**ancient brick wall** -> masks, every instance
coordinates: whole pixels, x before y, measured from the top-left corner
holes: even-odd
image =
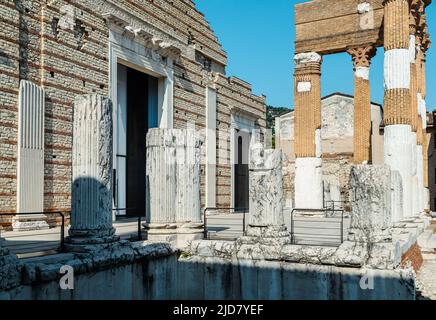
[[[211,83],[218,89],[217,128],[228,131],[230,112],[236,109],[246,110],[262,119],[259,123],[259,127],[265,128],[265,98],[253,95],[250,86],[225,76],[226,54],[203,15],[197,11],[193,2],[188,0],[171,1],[167,0],[132,0],[112,1],[70,0],[45,1],[40,0],[6,0],[0,2],[0,109],[0,212],[12,212],[16,210],[16,176],[18,121],[18,95],[19,81],[24,78],[44,87],[46,95],[45,130],[45,175],[44,210],[51,211],[57,210],[70,211],[71,154],[72,134],[72,105],[76,95],[91,93],[109,95],[109,27],[103,16],[108,5],[114,6],[134,22],[150,25],[159,37],[172,38],[183,46],[181,57],[174,63],[174,110],[173,119],[175,128],[186,128],[187,121],[194,122],[198,129],[205,128],[206,108],[206,90],[211,78],[217,79]],[[220,205],[230,205],[230,163],[217,168],[218,200]],[[222,146],[218,139],[218,154],[229,159],[229,144]],[[71,6],[76,13],[70,22],[64,6]],[[195,55],[188,54],[189,50],[195,51]],[[68,27],[59,27],[66,22]]]

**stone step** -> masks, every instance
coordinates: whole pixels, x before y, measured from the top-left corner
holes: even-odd
[[[433,235],[433,231],[431,230],[425,230],[418,238],[418,244],[421,248],[425,247],[423,248],[427,247],[428,242],[430,241]]]

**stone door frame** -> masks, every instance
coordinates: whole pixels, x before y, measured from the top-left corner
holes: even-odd
[[[236,198],[235,189],[235,168],[237,151],[238,151],[237,141],[235,138],[235,131],[238,130],[249,132],[251,141],[250,142],[250,146],[254,137],[253,132],[256,128],[256,121],[253,117],[243,114],[232,113],[231,116],[230,139],[230,153],[231,175],[231,207],[235,207]],[[248,154],[248,162],[249,160],[249,152]]]
[[[118,64],[121,64],[152,76],[158,78],[158,102],[159,112],[158,116],[160,128],[173,128],[173,111],[174,107],[173,103],[174,81],[173,61],[170,57],[164,58],[160,57],[158,53],[146,48],[145,46],[118,33],[110,29],[109,44],[109,95],[113,105],[113,168],[117,170],[118,130],[118,94],[117,90],[118,72]],[[112,217],[115,221],[115,212]],[[113,206],[115,209],[115,202]]]

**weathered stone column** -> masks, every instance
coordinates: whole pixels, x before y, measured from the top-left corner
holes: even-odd
[[[424,160],[423,153],[424,155],[423,146],[423,121],[421,116],[418,117],[417,134],[417,177],[418,183],[417,187],[418,197],[418,212],[423,213],[425,209],[425,198],[424,175]]]
[[[240,242],[246,244],[255,244],[279,246],[290,243],[291,239],[284,222],[283,209],[284,202],[283,191],[282,154],[282,150],[266,150],[261,143],[255,143],[250,150],[250,162],[249,167],[250,171],[249,184],[249,192],[250,210],[248,227],[245,236],[240,239]]]
[[[321,141],[321,93],[320,89],[321,67],[322,57],[318,54],[314,52],[297,54],[294,59],[295,67],[295,150],[296,157],[295,168],[295,207],[300,208],[319,209],[323,208],[322,162]]]
[[[201,217],[200,180],[200,150],[203,140],[195,130],[159,129],[150,129],[147,135],[147,171],[146,175],[147,185],[146,206],[147,210],[148,234],[150,240],[160,240],[176,242],[181,247],[185,246],[187,241],[202,238],[203,234],[203,225]]]
[[[392,175],[389,166],[373,166],[357,165],[352,167],[350,175],[350,184],[352,191],[352,218],[349,239],[354,241],[377,242],[389,240],[391,236],[390,229],[392,225],[391,203],[392,199],[391,194]]]
[[[384,113],[385,132],[384,135],[384,161],[391,169],[399,172],[402,178],[403,183],[404,217],[413,216],[412,202],[413,198],[412,183],[413,167],[412,163],[414,154],[414,146],[412,134],[411,104],[410,87],[410,57],[409,46],[410,42],[409,31],[409,4],[408,0],[384,0],[384,40],[385,52],[384,75],[385,82]]]
[[[389,166],[361,165],[356,165],[352,167],[350,175],[350,184],[352,191],[352,218],[351,225],[347,241],[343,243],[336,254],[336,263],[340,265],[369,266],[375,268],[386,268],[391,269],[397,266],[401,260],[401,254],[399,246],[394,246],[392,239],[392,228],[393,224],[392,219],[392,174]],[[394,179],[398,180],[398,176]]]
[[[417,47],[416,44],[416,8],[413,2],[411,2],[412,6],[410,7],[409,24],[409,47],[410,69],[410,92],[411,98],[410,102],[411,124],[412,133],[411,138],[412,150],[412,200],[412,215],[418,215],[422,210],[422,202],[421,198],[422,192],[422,188],[420,185],[420,176],[418,170],[423,166],[419,162],[422,157],[422,151],[419,147],[419,143],[421,132],[419,124],[419,117],[418,98],[417,94],[418,88],[418,80],[416,58]]]
[[[426,91],[426,53],[430,45],[429,33],[428,35],[425,7],[429,4],[429,2],[414,0],[412,3],[412,10],[414,15],[416,27],[416,66],[417,88],[418,114],[420,115],[422,123],[422,130],[418,131],[418,135],[421,135],[422,145],[423,146],[421,156],[422,154],[422,183],[419,181],[419,188],[421,191],[421,202],[423,211],[430,211],[430,207],[428,183],[428,144],[426,131],[427,127],[426,102],[425,103]],[[419,179],[421,174],[419,171],[418,175]]]
[[[354,164],[363,164],[371,163],[371,101],[369,76],[371,60],[375,55],[377,49],[372,45],[360,48],[354,48],[347,51],[352,57],[354,68],[354,152]]]
[[[74,108],[73,131],[72,164],[72,202],[71,225],[67,241],[69,249],[74,250],[80,245],[97,244],[112,242],[119,240],[112,225],[112,140],[113,142],[112,103],[108,98],[98,95],[86,95],[76,97]]]

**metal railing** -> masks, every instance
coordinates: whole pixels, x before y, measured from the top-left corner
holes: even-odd
[[[65,214],[60,211],[52,211],[50,212],[36,212],[22,213],[24,212],[16,213],[1,213],[0,216],[18,216],[23,215],[21,216],[28,215],[57,215],[61,216],[62,223],[61,226],[60,239],[60,243],[59,252],[65,252]]]
[[[313,213],[324,212],[325,215],[328,212],[339,212],[341,216],[340,217],[339,227],[340,231],[339,239],[341,245],[344,241],[344,225],[345,227],[344,218],[344,214],[345,210],[343,209],[330,209],[326,208],[320,209],[314,209],[294,208],[291,212],[291,243],[293,244],[297,244],[296,234],[295,229],[295,212],[300,212]],[[315,223],[326,222],[326,220],[318,220],[312,221],[308,220],[304,220],[305,223]],[[312,233],[313,236],[317,235],[318,237],[319,233]],[[329,218],[325,218],[323,219],[327,219]]]
[[[226,207],[208,207],[203,210],[203,214],[204,234],[204,238],[205,240],[209,239],[208,233],[207,216],[207,212],[210,211],[215,210],[213,211],[220,210],[226,210],[233,211],[233,213],[239,212],[238,213],[243,213],[243,235],[245,235],[246,229],[246,216],[248,209],[249,208],[236,208],[230,207],[232,208]]]
[[[342,204],[342,208],[345,212],[345,207],[347,206],[351,206],[351,202],[349,201],[338,201],[330,200],[325,202],[325,209],[330,209],[328,210],[332,211],[336,210],[336,208],[341,206]],[[329,205],[330,203],[330,207]]]
[[[145,218],[145,215],[119,215],[115,214],[116,218],[127,219],[132,219],[137,218],[137,227],[138,227],[137,231],[138,241],[141,241],[142,239],[142,228],[141,226],[142,218]],[[130,210],[137,210],[134,208],[119,208],[115,209],[112,209],[113,212],[126,211],[126,212]]]

